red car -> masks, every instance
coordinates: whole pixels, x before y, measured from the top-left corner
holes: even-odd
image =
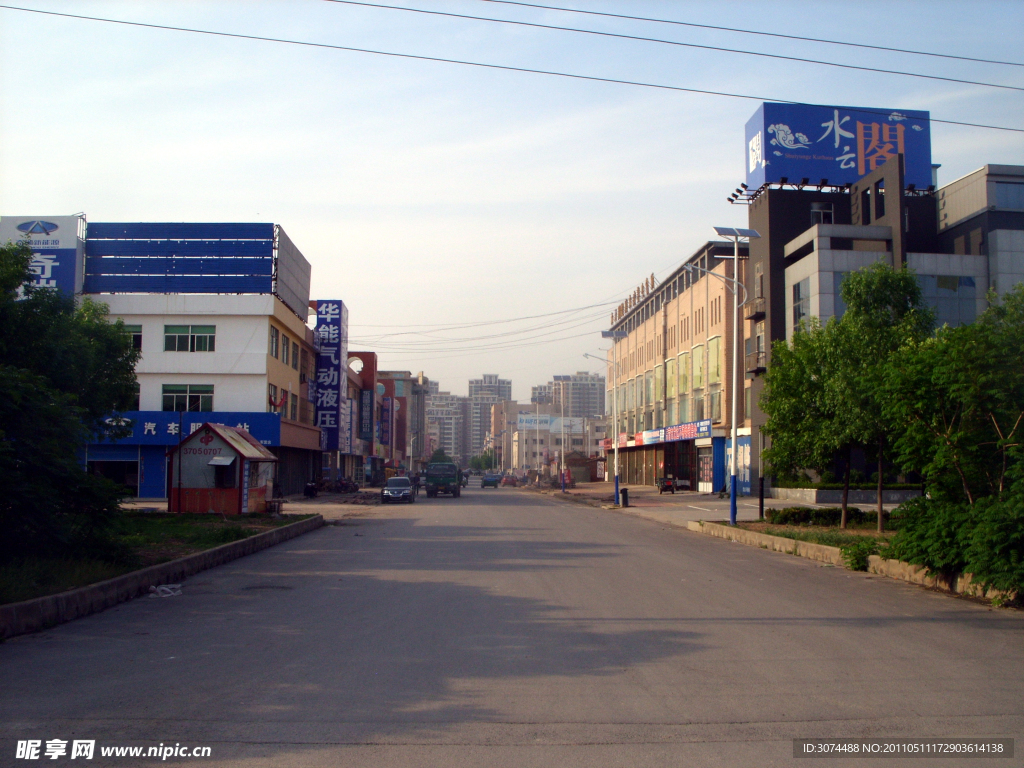
[[[502,478],[501,483],[502,486],[506,486],[517,487],[518,484],[516,478],[513,476],[506,476]]]

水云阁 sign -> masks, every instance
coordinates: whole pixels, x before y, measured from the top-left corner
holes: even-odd
[[[745,159],[746,184],[753,190],[767,183],[780,183],[784,178],[795,184],[807,178],[810,184],[819,185],[824,179],[828,185],[837,186],[853,183],[902,152],[905,159],[905,182],[924,189],[932,183],[929,112],[925,111],[772,103],[762,104],[746,124]]]

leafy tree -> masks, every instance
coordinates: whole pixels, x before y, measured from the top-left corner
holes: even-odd
[[[452,459],[448,456],[442,448],[437,448],[429,458],[428,463],[454,463]]]
[[[482,454],[471,458],[469,464],[471,469],[482,471],[491,469],[494,465],[494,454],[492,450],[487,450]]]
[[[929,336],[933,323],[933,314],[922,304],[920,288],[913,273],[904,269],[895,270],[883,262],[849,274],[843,281],[841,295],[848,308],[835,326],[831,355],[830,375],[827,389],[831,407],[843,416],[843,441],[875,449],[878,467],[877,504],[878,531],[884,528],[883,492],[885,455],[894,435],[893,423],[885,409],[883,388],[886,365],[902,349],[919,343]]]
[[[111,411],[130,407],[135,391],[134,366],[139,356],[122,324],[106,322],[106,306],[86,301],[82,305],[52,289],[39,289],[30,284],[31,251],[26,243],[0,245],[0,475],[4,482],[4,494],[0,495],[0,524],[5,532],[0,549],[0,558],[24,554],[75,554],[89,548],[94,554],[111,549],[106,533],[118,511],[118,488],[102,478],[89,475],[81,465],[80,452],[90,440],[119,435],[120,429],[105,422]]]

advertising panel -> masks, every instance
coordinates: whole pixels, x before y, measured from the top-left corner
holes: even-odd
[[[519,413],[517,419],[517,429],[520,431],[541,429],[542,430],[548,430],[551,422],[551,417],[546,414],[527,414]]]
[[[712,422],[708,419],[699,421],[686,423],[665,428],[665,441],[673,441],[689,439],[706,438],[712,436]]]
[[[855,182],[901,152],[905,157],[905,183],[927,188],[931,183],[930,114],[926,111],[773,103],[762,104],[746,124],[745,139],[745,160],[746,184],[754,190],[766,183],[779,183],[784,177],[791,183],[798,183],[805,178],[816,186],[824,178],[829,185],[839,186]]]
[[[359,439],[369,441],[373,439],[374,435],[374,390],[360,390],[359,425]]]
[[[122,413],[106,420],[112,425],[131,421],[133,430],[130,436],[114,441],[119,444],[162,445],[176,445],[179,441],[179,422],[182,438],[196,431],[205,423],[216,423],[245,429],[262,445],[280,446],[280,430],[281,418],[279,414],[268,412],[219,412],[135,411]]]
[[[317,300],[317,323],[315,329],[317,352],[317,364],[315,382],[316,425],[321,429],[321,449],[328,451],[341,451],[342,414],[347,390],[347,330],[348,311],[341,300]]]
[[[21,217],[5,216],[0,218],[0,243],[28,240],[33,252],[33,259],[29,268],[35,277],[33,284],[40,287],[56,288],[69,295],[81,290],[81,277],[83,273],[84,245],[79,236],[80,218],[76,216],[32,217]]]
[[[581,417],[550,417],[550,430],[553,434],[562,432],[564,420],[564,430],[566,434],[581,435],[585,433],[585,420]]]
[[[393,397],[383,397],[382,405],[381,428],[381,435],[380,442],[385,445],[391,445],[392,420],[393,406]]]

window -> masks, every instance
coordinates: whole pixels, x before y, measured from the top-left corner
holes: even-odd
[[[704,411],[704,398],[700,396],[694,396],[692,399],[692,406],[693,412],[691,418],[692,421],[700,421],[705,418]]]
[[[704,349],[703,345],[699,345],[692,348],[693,367],[692,386],[696,389],[701,389],[704,385],[703,373],[704,365]]]
[[[833,279],[835,317],[838,321],[845,313],[847,307],[842,297],[841,290],[842,282],[849,273],[843,272],[833,272]]]
[[[754,294],[755,298],[764,298],[764,288],[763,261],[759,261],[755,264],[754,271]]]
[[[298,420],[298,405],[299,399],[296,394],[292,393],[290,396],[290,420]]]
[[[666,420],[667,425],[671,426],[680,423],[677,419],[678,409],[677,403],[674,399],[668,401],[667,405]]]
[[[708,363],[709,367],[708,374],[708,379],[709,383],[718,383],[722,381],[721,358],[721,337],[715,337],[708,340],[709,359]]]
[[[215,326],[183,325],[165,325],[165,342],[164,351],[195,352],[215,352]]]
[[[289,365],[290,353],[290,341],[288,337],[282,334],[281,341],[281,362],[286,365]]]
[[[793,328],[794,332],[799,330],[801,321],[810,314],[810,279],[806,278],[793,285]]]
[[[277,359],[279,355],[279,350],[280,332],[276,327],[270,326],[270,334],[269,355]]]
[[[719,391],[709,393],[710,417],[712,421],[717,423],[722,421],[722,410],[721,406],[722,400],[722,393]]]
[[[683,396],[679,398],[678,409],[678,417],[679,423],[686,423],[690,421],[689,404],[689,397]]]
[[[995,188],[996,206],[999,208],[1024,209],[1024,184],[1011,182],[995,182]]]
[[[833,224],[834,211],[832,203],[819,202],[817,203],[811,203],[811,222],[812,226],[816,224]]]
[[[140,386],[137,381],[134,386],[134,393],[132,402],[132,406],[131,410],[137,411],[141,411],[140,402]]]
[[[299,346],[297,342],[293,342],[292,346],[292,350],[291,367],[296,370],[300,369],[299,368],[299,364],[300,354]]]
[[[684,352],[678,356],[678,394],[683,395],[687,394],[690,388],[689,381],[689,376],[690,354]]]
[[[124,325],[125,331],[131,335],[132,343],[132,347],[138,350],[142,349],[142,325]]]
[[[268,412],[277,412],[276,402],[278,398],[276,385],[268,384]]]
[[[654,376],[655,382],[654,401],[659,403],[665,400],[665,386],[664,367],[660,365],[655,367]]]
[[[744,413],[746,419],[752,419],[752,387],[746,387],[744,390]]]
[[[186,385],[162,385],[163,411],[198,412],[213,412],[213,403],[214,385],[207,385],[184,384]]]
[[[666,361],[666,397],[670,400],[674,400],[678,393],[678,380],[677,359],[671,358]]]
[[[655,401],[654,376],[654,371],[647,371],[645,375],[645,405],[648,406],[653,405]]]
[[[938,326],[947,325],[954,327],[970,323],[976,319],[976,299],[977,295],[976,282],[974,277],[942,275],[918,275],[917,279],[922,291],[922,301],[936,311],[936,322]]]

